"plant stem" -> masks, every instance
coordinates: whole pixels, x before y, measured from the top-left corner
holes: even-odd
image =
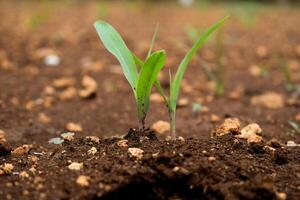
[[[171,110],[169,110],[169,114],[170,126],[170,130],[172,139],[176,139],[176,112]]]
[[[139,131],[141,131],[145,129],[145,117],[141,118],[139,117],[138,125]]]

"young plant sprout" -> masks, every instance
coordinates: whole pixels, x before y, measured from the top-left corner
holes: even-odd
[[[176,129],[175,125],[176,119],[176,114],[177,102],[179,94],[180,85],[187,67],[189,63],[192,58],[197,52],[197,51],[205,42],[213,32],[221,27],[228,18],[230,16],[227,16],[207,29],[207,30],[203,32],[197,40],[192,47],[187,53],[179,65],[179,66],[175,75],[174,79],[172,79],[171,71],[169,74],[170,74],[170,80],[169,96],[166,96],[158,80],[156,78],[155,84],[154,82],[156,88],[163,98],[168,109],[169,113],[170,126],[171,130],[171,135],[173,139],[176,138]],[[138,57],[134,56],[136,61],[138,65],[142,66],[144,64],[143,63]],[[156,35],[155,33],[154,40],[153,38],[151,47],[152,46]]]
[[[139,122],[139,128],[141,129],[145,128],[145,119],[149,109],[150,95],[153,84],[162,96],[168,108],[172,138],[176,138],[176,132],[175,125],[177,101],[179,94],[180,85],[187,67],[190,61],[197,51],[205,42],[214,31],[221,27],[228,18],[227,16],[207,29],[198,39],[193,46],[187,53],[181,62],[173,80],[170,72],[170,81],[169,96],[167,97],[164,92],[159,81],[158,82],[157,76],[160,70],[161,70],[165,63],[166,54],[164,50],[161,50],[151,53],[157,33],[157,27],[154,34],[149,51],[145,62],[143,61],[130,51],[116,30],[109,24],[103,21],[98,21],[94,24],[97,32],[106,49],[116,57],[120,63],[124,74],[130,85],[133,91],[137,106]]]
[[[97,21],[94,25],[98,34],[100,38],[107,50],[115,56],[120,63],[122,70],[132,89],[136,101],[139,123],[139,129],[141,130],[145,128],[145,121],[147,113],[149,109],[150,97],[151,90],[154,83],[158,74],[164,65],[165,63],[166,54],[164,50],[160,50],[153,53],[152,54],[150,50],[145,62],[140,65],[140,71],[137,67],[132,53],[127,47],[125,43],[117,31],[109,24],[103,21]]]
[[[285,80],[285,88],[287,91],[292,93],[296,98],[300,96],[300,84],[296,84],[292,79],[292,73],[287,63],[283,58],[279,56],[278,58],[281,69]]]

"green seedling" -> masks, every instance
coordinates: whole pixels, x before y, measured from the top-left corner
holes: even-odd
[[[42,8],[38,10],[33,12],[26,21],[28,26],[32,29],[34,29],[38,28],[48,21],[49,17],[50,18],[54,8],[52,3],[48,2],[44,2]]]
[[[100,1],[102,2],[97,2],[96,6],[96,10],[98,17],[103,19],[107,17],[108,15],[108,3],[104,1]]]
[[[201,111],[203,107],[202,106],[200,103],[193,103],[192,106],[192,112],[193,112],[195,117],[199,116],[198,115]]]
[[[217,58],[217,62],[216,66],[212,67],[210,67],[208,63],[204,61],[201,62],[203,68],[207,76],[210,81],[214,81],[215,85],[214,91],[216,96],[218,96],[218,97],[223,95],[225,91],[225,66],[224,59],[223,40],[223,36],[222,29],[219,29],[217,36],[216,47],[217,52],[216,56]]]
[[[238,19],[242,26],[249,29],[256,25],[256,24],[258,20],[258,13],[260,4],[253,2],[238,2],[234,3],[228,3],[226,7],[232,14],[233,15]]]
[[[289,92],[291,92],[294,97],[297,98],[300,96],[300,84],[296,84],[292,79],[292,73],[287,63],[282,57],[278,56],[278,58],[279,64],[283,74],[285,81],[285,89]]]
[[[207,29],[207,30],[203,32],[197,40],[192,47],[187,53],[179,65],[179,66],[176,73],[174,78],[173,79],[170,70],[169,73],[169,80],[170,84],[169,92],[169,96],[166,96],[158,80],[156,78],[155,84],[156,88],[163,98],[167,107],[169,112],[169,116],[171,131],[171,135],[174,140],[176,137],[176,129],[175,125],[176,119],[176,114],[177,102],[179,94],[180,86],[182,80],[187,67],[189,63],[192,58],[203,45],[205,42],[213,32],[220,28],[228,18],[230,16],[227,16]],[[142,67],[143,63],[140,59],[135,56],[135,59],[138,64]],[[154,42],[154,40],[152,40],[152,45]]]
[[[292,128],[298,133],[300,134],[300,127],[296,122],[290,121],[289,123]]]
[[[131,87],[136,101],[139,123],[139,129],[141,130],[145,128],[145,120],[149,109],[150,97],[151,90],[154,83],[158,74],[164,65],[165,63],[166,54],[164,50],[157,51],[152,54],[150,50],[145,62],[140,65],[139,64],[140,70],[137,66],[134,57],[132,53],[127,47],[125,43],[119,33],[109,24],[103,21],[98,20],[94,25],[99,36],[106,49],[112,54],[116,57],[120,64],[123,72]]]

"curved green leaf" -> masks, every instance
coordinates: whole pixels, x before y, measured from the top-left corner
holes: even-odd
[[[96,22],[95,21],[94,26],[98,34],[106,49],[116,57],[121,65],[124,74],[131,86],[134,91],[136,87],[138,76],[137,70],[134,59],[130,51],[127,47],[125,43],[119,33],[109,24],[103,21],[100,20]]]
[[[187,53],[181,62],[179,66],[173,81],[171,82],[170,91],[170,109],[174,112],[176,108],[176,105],[179,93],[180,85],[181,82],[186,69],[189,63],[192,58],[196,53],[198,49],[202,47],[205,42],[214,31],[221,27],[224,23],[229,17],[228,15],[221,20],[210,27],[204,32],[201,35],[193,46]]]
[[[137,100],[138,112],[139,118],[145,118],[146,115],[149,108],[149,100],[152,87],[156,80],[158,74],[160,70],[161,70],[165,63],[166,55],[165,51],[157,51],[152,54],[146,61],[142,67],[140,73],[138,80],[137,87]]]

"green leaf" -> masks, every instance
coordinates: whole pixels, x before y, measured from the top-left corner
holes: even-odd
[[[148,51],[147,57],[148,59],[151,54],[153,49],[157,34],[159,26],[158,23],[156,27],[152,38],[150,47]]]
[[[138,76],[137,70],[134,59],[130,51],[127,47],[125,43],[119,33],[109,24],[103,21],[100,20],[96,22],[95,21],[94,26],[98,34],[106,49],[116,57],[121,65],[124,74],[129,83],[134,91],[136,87]]]
[[[166,105],[168,106],[169,104],[168,100],[164,92],[158,79],[157,80],[157,76],[156,79],[154,83],[155,86],[157,90],[163,98]],[[136,65],[140,68],[142,68],[142,67],[144,64],[144,62],[134,54],[133,55]]]
[[[181,62],[179,66],[173,81],[171,82],[170,91],[170,108],[173,113],[176,109],[176,105],[179,93],[180,85],[181,82],[186,69],[189,63],[192,58],[196,53],[198,49],[202,47],[205,42],[214,31],[221,27],[224,23],[229,17],[230,16],[227,16],[221,20],[210,27],[203,33],[201,35],[193,46],[187,53]]]
[[[144,64],[144,62],[138,57],[133,53],[132,54],[132,55],[134,59],[135,63],[139,70],[141,69]]]
[[[165,51],[158,51],[156,52],[155,52],[147,59],[145,63],[141,69],[140,74],[138,79],[137,90],[137,98],[138,112],[139,118],[145,118],[146,115],[149,108],[149,101],[151,90],[159,72],[161,70],[165,63],[166,55]]]

